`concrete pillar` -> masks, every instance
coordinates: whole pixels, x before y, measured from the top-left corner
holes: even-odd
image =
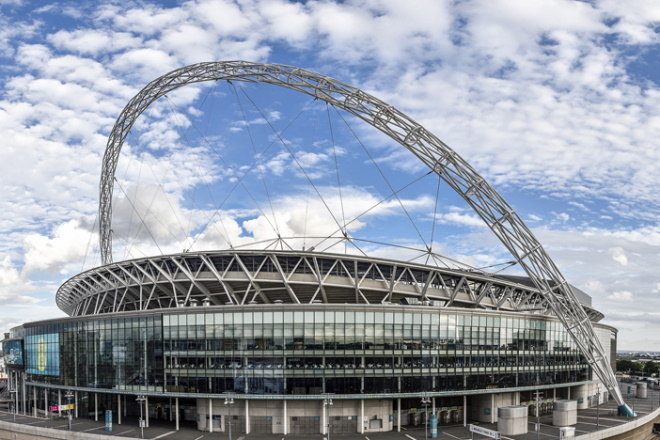
[[[33,389],[33,416],[36,417],[37,417],[37,391],[36,387],[32,387]]]
[[[397,400],[397,432],[400,432],[401,430],[401,400],[399,397]]]
[[[464,427],[467,426],[467,397],[465,394],[463,397],[463,423]]]
[[[61,394],[61,390],[58,390],[58,406],[61,406],[62,404]]]
[[[118,399],[118,421],[118,425],[121,425],[122,423],[122,395],[118,395],[117,397]]]
[[[287,406],[287,401],[285,400],[283,400],[283,426],[284,430],[283,434],[286,435],[288,434],[288,425]]]
[[[48,414],[48,389],[46,388],[44,388],[44,410],[46,414],[46,417]]]
[[[361,399],[360,402],[360,433],[363,434],[364,434],[364,399]]]
[[[21,386],[23,398],[23,415],[27,415],[28,411],[27,406],[27,387],[25,381],[25,372],[21,372],[19,376],[16,376],[21,378]]]
[[[74,415],[77,419],[79,417],[78,400],[78,392],[76,391],[74,391]]]
[[[212,400],[210,397],[208,400],[208,407],[209,427],[209,432],[212,433],[213,431],[213,415]]]
[[[326,434],[327,436],[327,432],[328,426],[327,428],[328,422],[327,424],[328,419],[326,416],[326,406],[325,401],[321,401],[322,409],[321,430],[321,434],[325,436]]]
[[[495,406],[495,394],[491,394],[491,402],[490,423],[495,423],[496,420],[495,419],[496,414],[497,414]]]
[[[95,413],[95,421],[99,422],[98,421],[98,393],[94,393],[94,397]]]
[[[172,398],[170,398],[169,401],[169,410],[168,412],[169,414],[168,419],[169,417],[169,422],[171,422],[173,421],[173,417]]]
[[[178,397],[176,398],[175,399],[175,427],[176,431],[179,431],[179,401]]]
[[[144,401],[145,407],[145,427],[148,428],[149,428],[149,397],[147,396],[145,396],[145,403]]]
[[[246,434],[249,434],[250,432],[249,413],[249,400],[247,399],[245,399],[245,426]]]

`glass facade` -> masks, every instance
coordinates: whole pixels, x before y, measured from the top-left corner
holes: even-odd
[[[424,307],[400,306],[351,306],[276,305],[270,306],[178,308],[140,316],[134,313],[79,319],[72,318],[57,324],[25,324],[27,365],[30,381],[91,388],[182,393],[295,394],[366,394],[454,391],[579,382],[590,379],[589,369],[560,322],[548,318]],[[46,356],[59,356],[59,373],[50,370],[34,371],[30,367],[34,362],[38,366],[40,351],[31,349],[31,341],[41,335],[58,335],[58,342],[42,346]]]

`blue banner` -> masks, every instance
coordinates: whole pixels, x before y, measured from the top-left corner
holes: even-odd
[[[112,417],[113,419],[112,411],[110,410],[106,410],[105,413],[105,426],[104,430],[107,431],[112,431],[112,421],[113,423]]]
[[[36,335],[27,336],[25,340],[26,342],[27,366],[26,370],[28,374],[33,374],[55,376],[59,376],[60,372],[60,357],[59,334],[54,333],[50,334]]]

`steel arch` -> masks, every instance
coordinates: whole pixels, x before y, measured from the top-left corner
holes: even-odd
[[[586,314],[562,274],[532,233],[513,209],[466,161],[428,130],[397,109],[357,88],[320,74],[292,66],[236,61],[199,63],[175,70],[156,79],[143,88],[123,109],[109,137],[102,165],[99,211],[101,256],[104,264],[112,263],[112,234],[111,227],[113,183],[117,163],[123,142],[137,118],[152,102],[171,91],[188,84],[218,80],[268,83],[297,91],[315,97],[344,110],[365,121],[405,147],[436,173],[466,201],[511,253],[542,294],[548,305],[562,322],[593,369],[620,406],[620,413],[632,413],[624,402],[623,397],[603,349]]]

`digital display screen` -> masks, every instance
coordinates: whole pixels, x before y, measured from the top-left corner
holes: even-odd
[[[3,348],[4,360],[7,365],[23,366],[23,344],[21,340],[13,340],[11,341],[5,341],[3,344]]]
[[[53,333],[51,334],[35,335],[27,336],[25,340],[26,344],[27,360],[27,373],[31,374],[59,376],[60,372],[60,361],[59,338],[59,334]]]

